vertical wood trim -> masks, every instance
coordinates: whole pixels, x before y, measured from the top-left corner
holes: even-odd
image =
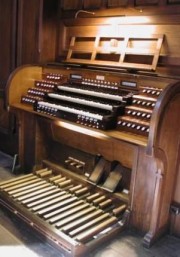
[[[22,43],[22,39],[23,23],[23,6],[24,0],[19,0],[18,3],[17,13],[18,11],[17,19],[17,55],[16,66],[20,66],[22,62],[22,47],[23,47]]]
[[[39,17],[37,23],[38,28],[39,26],[37,38],[38,38],[38,50],[37,48],[38,54],[38,59],[40,62],[41,52],[42,54],[42,49],[43,33],[43,13],[44,1],[42,0],[38,0],[40,1],[39,4]]]
[[[18,4],[18,0],[15,0],[11,3],[13,4],[12,9],[12,23],[11,28],[12,26],[11,42],[11,54],[10,67],[10,71],[14,70],[15,69],[17,60],[16,61],[17,46],[16,42],[17,36],[17,19],[18,17],[17,12]]]

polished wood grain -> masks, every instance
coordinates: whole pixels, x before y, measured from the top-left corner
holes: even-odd
[[[129,178],[125,182],[126,187],[130,192],[126,200],[131,211],[129,225],[136,228],[144,233],[144,245],[151,246],[156,239],[162,234],[166,232],[169,226],[169,209],[173,198],[175,178],[177,175],[177,167],[179,159],[178,153],[179,149],[179,115],[177,110],[179,110],[180,84],[174,80],[163,78],[151,78],[141,78],[145,86],[146,82],[149,86],[157,85],[163,90],[154,108],[150,125],[150,131],[148,136],[134,135],[127,132],[115,131],[98,131],[91,129],[86,129],[81,125],[63,121],[43,115],[39,114],[32,110],[32,107],[28,107],[20,102],[21,94],[25,92],[29,86],[33,86],[33,79],[40,79],[43,72],[42,67],[34,66],[25,66],[17,69],[8,82],[8,105],[10,110],[16,113],[19,123],[19,157],[22,169],[30,171],[40,166],[43,159],[49,158],[60,164],[61,160],[58,153],[65,151],[65,146],[83,152],[93,155],[99,154],[109,161],[117,160],[123,165],[131,171]],[[75,194],[80,197],[82,193],[88,193],[87,186],[82,186]],[[86,181],[85,177],[78,174],[74,174],[71,179],[82,179]],[[67,75],[70,71],[63,68],[60,72]],[[53,68],[48,69],[46,66],[44,72],[53,71]],[[124,198],[123,194],[116,192],[117,196]],[[91,71],[87,71],[88,76],[92,76]],[[23,87],[18,91],[20,83]],[[57,66],[54,71],[58,72]]]
[[[10,51],[6,46],[6,53],[9,58],[4,58],[4,52],[2,52],[0,60],[3,68],[1,77],[1,88],[5,86],[5,81],[10,68],[15,64],[36,63],[59,60],[65,60],[68,52],[71,39],[88,37],[86,48],[92,47],[94,39],[103,36],[100,47],[109,41],[109,37],[113,39],[108,51],[112,51],[118,37],[130,34],[134,37],[142,34],[146,38],[149,34],[164,35],[163,44],[159,55],[156,55],[157,67],[154,73],[142,77],[137,74],[124,74],[123,78],[131,81],[136,80],[143,85],[156,86],[164,91],[159,98],[153,111],[150,127],[150,131],[148,136],[137,135],[126,131],[107,131],[85,130],[83,126],[55,118],[51,118],[46,115],[37,114],[31,107],[21,104],[20,99],[29,87],[33,87],[34,79],[42,79],[43,73],[48,72],[59,72],[59,67],[46,67],[29,65],[19,68],[11,74],[7,84],[6,97],[6,107],[16,117],[19,142],[18,146],[19,162],[23,171],[30,172],[40,166],[43,159],[49,159],[59,164],[63,161],[65,148],[72,149],[79,157],[81,152],[91,155],[101,154],[110,161],[117,160],[131,171],[126,185],[128,185],[129,195],[124,197],[131,211],[129,226],[137,228],[144,234],[144,244],[149,247],[161,234],[166,233],[171,228],[171,232],[179,236],[179,217],[168,213],[172,202],[180,203],[179,192],[179,163],[180,159],[179,148],[179,105],[180,99],[179,92],[180,56],[179,45],[180,29],[179,31],[180,9],[179,1],[128,1],[128,4],[124,1],[66,1],[62,2],[56,1],[31,1],[31,3],[21,0],[18,5],[18,29],[15,40],[10,34],[5,34],[5,41],[9,42],[13,38],[13,44]],[[12,20],[17,14],[9,1],[3,2],[5,8],[4,12],[7,17],[11,17],[6,24],[9,28]],[[95,8],[95,15],[85,14],[74,17],[80,7],[93,12]],[[146,52],[148,43],[145,41],[139,45],[142,53]],[[80,72],[85,72],[90,78],[94,78],[95,71],[88,71],[82,68]],[[113,76],[109,70],[104,70],[100,73],[111,79]],[[84,181],[87,177],[77,174],[72,177]],[[60,67],[61,72],[65,75],[72,71]],[[16,43],[17,45],[17,53],[11,57]],[[72,50],[78,50],[82,45],[73,48],[71,43]],[[121,193],[117,192],[118,197],[124,198]],[[95,51],[93,51],[92,60],[95,60]],[[14,26],[11,32],[14,36]],[[4,104],[1,100],[1,110]],[[2,12],[1,19],[5,20]],[[125,3],[127,8],[121,7]],[[120,67],[116,67],[119,73]],[[168,219],[171,218],[171,226]]]

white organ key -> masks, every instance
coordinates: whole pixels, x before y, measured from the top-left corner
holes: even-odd
[[[109,99],[119,101],[123,101],[123,97],[122,96],[105,93],[92,91],[91,91],[83,89],[76,88],[64,86],[58,86],[59,91],[60,90],[63,90],[68,92],[72,92],[82,94],[93,96]]]
[[[54,98],[60,100],[70,101],[70,102],[82,104],[90,106],[99,108],[112,111],[113,110],[113,106],[108,104],[99,103],[97,102],[84,99],[80,99],[80,98],[73,97],[62,95],[61,95],[54,93],[50,93],[47,95],[51,98]]]
[[[53,108],[54,109],[67,112],[80,115],[85,116],[99,120],[102,120],[103,118],[103,116],[101,115],[89,112],[88,112],[81,110],[76,109],[65,106],[49,103],[50,102],[39,101],[38,103],[40,106],[41,107]]]

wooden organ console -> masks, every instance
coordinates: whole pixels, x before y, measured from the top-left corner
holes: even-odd
[[[174,79],[160,76],[151,72],[127,72],[123,70],[103,68],[94,63],[94,66],[71,64],[66,63],[57,65],[49,64],[44,66],[30,65],[20,67],[12,73],[7,86],[7,105],[9,110],[16,115],[19,134],[19,165],[24,174],[10,180],[0,183],[1,204],[18,216],[47,240],[64,252],[66,256],[82,256],[118,234],[127,227],[138,229],[144,234],[143,242],[145,246],[151,246],[157,238],[168,230],[170,206],[178,160],[179,142],[179,136],[180,82]],[[69,52],[68,61],[74,61]]]

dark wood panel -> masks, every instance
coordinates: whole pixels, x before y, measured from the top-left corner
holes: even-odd
[[[180,0],[168,0],[168,2],[167,0],[168,4],[180,4]]]
[[[0,68],[1,66],[0,73],[0,87],[3,89],[5,87],[6,81],[10,73],[13,69],[15,66],[15,40],[16,24],[15,19],[16,21],[16,5],[17,1],[9,0],[4,0],[0,1],[0,37],[1,42],[0,63]]]
[[[83,1],[81,0],[70,0],[66,1],[68,0],[65,0],[61,1],[61,7],[65,10],[81,9],[82,9]]]
[[[13,148],[13,144],[12,135],[8,136],[8,132],[10,129],[10,119],[6,110],[5,112],[5,91],[6,83],[10,74],[15,67],[16,59],[15,53],[16,41],[15,34],[16,36],[16,11],[17,1],[15,0],[4,0],[0,1],[0,38],[1,42],[0,61],[0,117],[0,131],[1,145],[1,149],[8,151],[8,149],[7,144],[9,147],[9,139],[11,138],[12,147],[11,150]]]
[[[135,3],[135,5],[138,5],[136,6],[141,5],[157,5],[159,1],[157,0],[147,0],[149,1],[145,0],[136,0]]]
[[[25,64],[40,63],[48,61],[54,61],[56,54],[57,32],[59,28],[57,26],[57,15],[59,11],[59,0],[52,1],[50,0],[34,0],[30,1],[18,0],[2,0],[0,3],[0,33],[1,43],[0,64],[1,68],[0,73],[0,81],[1,97],[6,97],[3,91],[10,74],[16,67]],[[1,106],[1,111],[0,130],[7,133],[9,129],[8,115],[2,108],[5,106]]]
[[[40,21],[42,18],[42,1],[38,0],[37,2],[36,0],[28,1],[20,0],[19,4],[19,8],[18,13],[19,11],[18,20],[18,57],[17,64],[19,65],[27,63],[35,63],[38,61],[40,52],[40,35],[41,29],[40,25],[41,25]]]
[[[73,147],[79,149],[83,151],[88,152],[94,155],[98,154],[103,156],[109,160],[111,161],[116,160],[120,161],[123,165],[132,168],[135,154],[136,150],[136,147],[124,142],[113,140],[105,140],[102,135],[102,137],[97,135],[97,138],[95,133],[94,132],[94,136],[88,135],[87,132],[83,133],[76,131],[72,129],[67,129],[54,124],[51,125],[52,130],[51,132],[51,136],[54,140]],[[120,150],[123,149],[123,152]],[[45,123],[44,126],[45,128]]]
[[[128,4],[128,0],[108,0],[108,7],[115,7],[126,6]]]
[[[59,5],[59,0],[53,0],[55,1],[47,0],[43,0],[43,11],[41,24],[40,33],[39,37],[40,37],[39,47],[40,55],[38,62],[42,63],[49,61],[53,61],[56,59],[57,53],[57,37],[58,33],[61,33],[61,29],[59,32],[59,29],[57,25],[58,21]]]
[[[103,1],[101,0],[84,0],[84,8],[87,9],[92,9],[101,8],[99,7],[103,6]]]
[[[17,56],[18,56],[17,63],[19,65],[30,63],[38,63],[46,61],[54,61],[55,57],[56,45],[56,39],[57,27],[56,27],[58,8],[58,1],[42,0],[37,0],[39,1],[33,0],[31,1],[19,0],[19,5],[18,14],[19,12],[18,21],[18,40],[17,45],[18,43]]]

